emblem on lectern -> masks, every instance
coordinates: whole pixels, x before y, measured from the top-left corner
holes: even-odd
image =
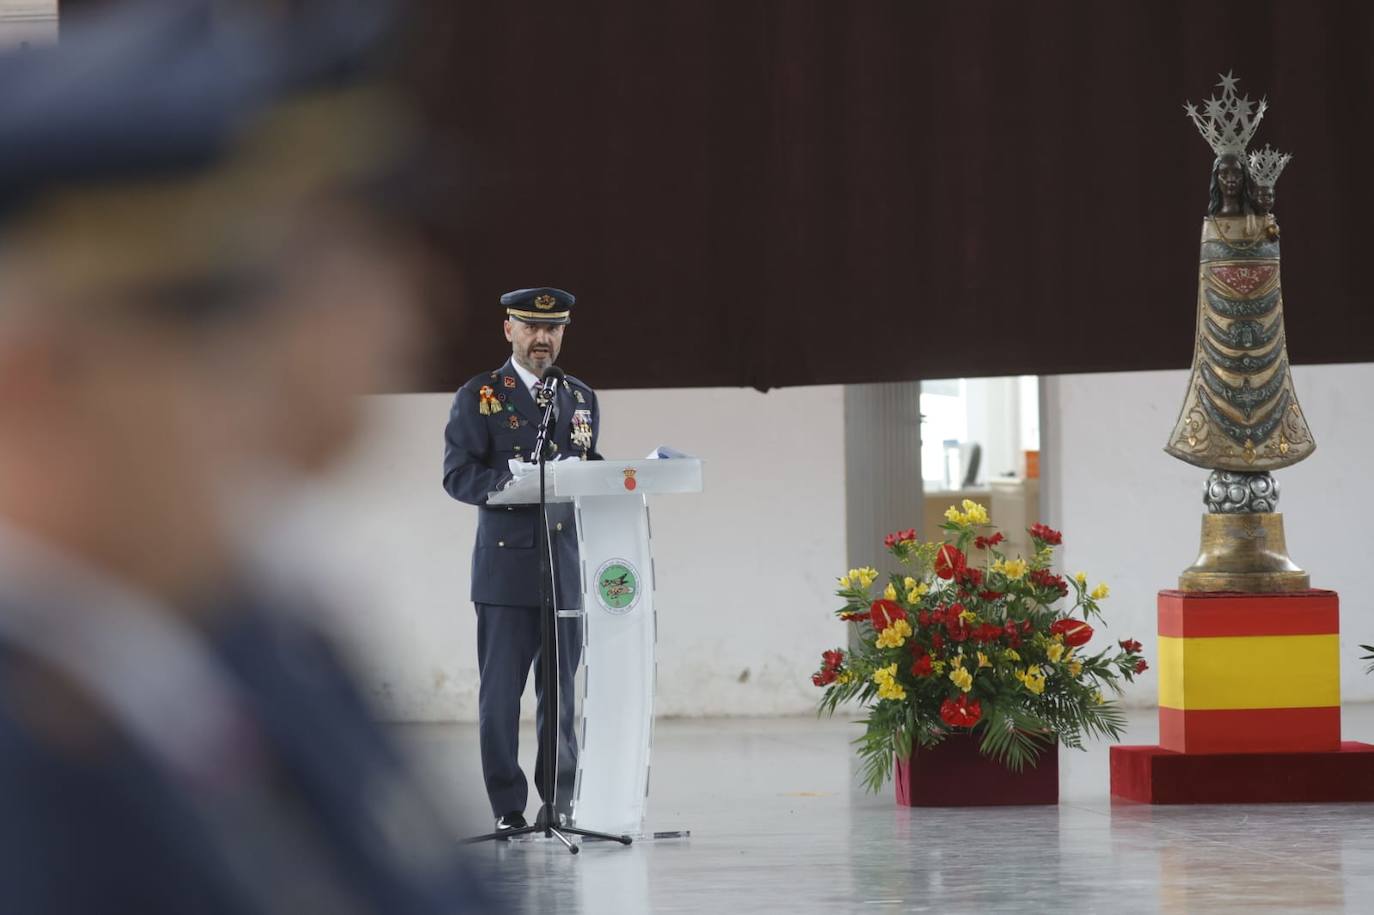
[[[640,578],[633,565],[626,559],[611,559],[601,565],[596,574],[596,594],[599,602],[605,610],[616,615],[628,614],[638,603],[640,592]]]
[[[628,491],[633,491],[637,488],[636,475],[636,470],[633,468],[626,468],[623,470],[624,480],[624,488]]]

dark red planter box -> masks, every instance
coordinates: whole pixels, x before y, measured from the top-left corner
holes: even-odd
[[[952,734],[935,747],[915,749],[910,760],[897,759],[895,778],[897,802],[902,805],[920,807],[986,806],[1057,804],[1059,795],[1058,745],[1049,745],[1041,751],[1034,766],[1028,765],[1020,772],[1013,772],[979,751],[979,736],[961,733]]]

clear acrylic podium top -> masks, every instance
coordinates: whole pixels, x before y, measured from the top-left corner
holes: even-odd
[[[548,502],[567,502],[586,496],[640,495],[695,493],[703,490],[702,460],[695,458],[620,461],[612,460],[591,461],[569,460],[547,463],[546,468],[546,487]],[[538,503],[539,499],[539,472],[532,464],[530,471],[510,486],[489,496],[487,504],[495,506]]]

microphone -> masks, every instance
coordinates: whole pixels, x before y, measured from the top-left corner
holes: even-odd
[[[551,459],[556,448],[548,439],[556,402],[556,390],[558,382],[564,380],[565,374],[561,368],[551,365],[544,371],[541,379],[542,393],[538,406],[544,411],[539,425],[535,449],[532,460]]]

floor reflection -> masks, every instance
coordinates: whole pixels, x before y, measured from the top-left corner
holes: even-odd
[[[1374,904],[1374,805],[1153,807],[1109,800],[1106,746],[1061,753],[1061,804],[1056,807],[907,809],[894,806],[890,786],[877,796],[856,787],[848,742],[858,730],[847,722],[803,719],[659,721],[649,829],[691,829],[690,840],[640,841],[630,848],[590,842],[574,857],[552,840],[495,844],[474,849],[475,860],[514,912],[531,913],[1087,912],[1214,913],[1259,909],[1276,912],[1367,912]],[[475,728],[428,726],[400,729],[424,766],[471,819],[471,832],[489,828],[477,791]],[[1374,741],[1374,706],[1346,709],[1346,739]],[[1128,744],[1155,741],[1153,713],[1132,714]]]

